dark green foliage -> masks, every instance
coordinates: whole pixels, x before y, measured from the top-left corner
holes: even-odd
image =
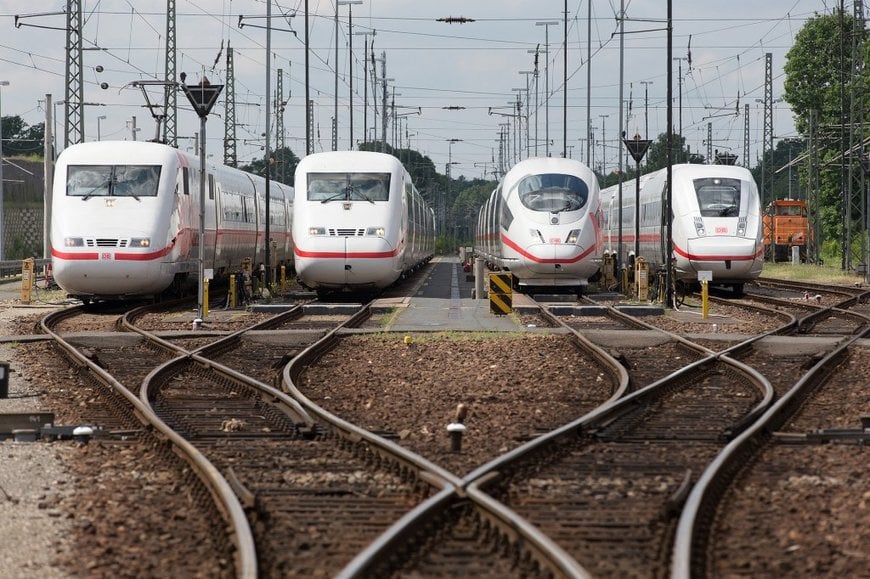
[[[295,172],[299,159],[290,148],[285,147],[281,149],[271,151],[271,156],[272,162],[270,170],[270,179],[289,185],[293,185]],[[265,157],[252,160],[250,164],[239,166],[239,169],[250,173],[265,177]]]
[[[4,157],[23,156],[43,156],[44,122],[33,126],[28,126],[19,116],[6,116],[2,118],[3,152]]]
[[[820,244],[830,257],[840,254],[843,226],[844,185],[840,176],[841,152],[844,147],[841,137],[841,126],[852,124],[850,100],[851,94],[865,95],[870,87],[870,42],[866,42],[867,33],[863,31],[863,68],[853,72],[852,57],[853,17],[835,10],[832,14],[817,14],[806,22],[796,36],[794,44],[786,55],[784,97],[794,112],[796,127],[804,139],[809,138],[811,111],[816,111],[817,126],[814,135],[816,147],[815,164],[818,169],[818,190],[812,192],[813,210],[820,224]],[[781,166],[782,148],[778,145],[773,157],[773,168]],[[806,162],[800,168],[802,192],[807,188]],[[863,96],[863,123],[868,122],[867,97]],[[857,231],[863,229],[863,225],[855,220],[853,229]],[[849,219],[856,220],[860,216],[852,215]],[[783,196],[780,190],[776,197]]]

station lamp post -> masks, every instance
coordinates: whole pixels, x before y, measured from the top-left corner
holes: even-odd
[[[446,213],[447,201],[449,196],[451,173],[451,166],[458,163],[452,162],[452,146],[457,142],[462,142],[462,139],[455,138],[447,139],[448,145],[448,162],[446,166],[446,189],[439,213],[440,213],[441,229],[443,231],[446,225]]]
[[[535,71],[523,70],[518,73],[526,76],[526,87],[525,91],[526,97],[526,110],[525,114],[526,128],[526,153],[527,157],[531,157],[530,142],[530,83],[529,75],[535,74]]]
[[[367,125],[368,117],[368,40],[370,33],[373,37],[376,33],[373,29],[371,32],[367,31],[361,32],[354,32],[353,35],[364,37],[363,62],[364,74],[363,83],[364,87],[363,102],[363,135],[362,142],[365,143],[368,137],[368,129]],[[351,149],[353,149],[355,144],[351,138]],[[351,132],[353,129],[353,124],[351,121]],[[352,100],[351,102],[351,115],[352,113]],[[376,73],[373,71],[373,79]],[[352,94],[352,83],[351,85],[351,96]],[[372,47],[375,41],[372,40]]]
[[[338,150],[338,57],[338,38],[339,34],[338,17],[339,7],[345,5],[349,5],[349,18],[352,19],[352,9],[351,5],[358,4],[362,4],[364,0],[336,0],[334,24],[335,24],[335,71],[334,94],[334,132],[332,142],[332,151]],[[353,149],[352,136],[350,149]]]
[[[106,115],[99,115],[97,118],[97,142],[101,141],[101,121],[107,119]]]
[[[559,24],[559,21],[543,21],[539,22],[536,22],[536,26],[543,26],[545,30],[545,48],[544,52],[545,56],[545,127],[545,152],[547,157],[550,157],[549,146],[549,101],[550,97],[549,90],[549,75],[548,71],[549,63],[549,37],[548,32],[550,26]]]

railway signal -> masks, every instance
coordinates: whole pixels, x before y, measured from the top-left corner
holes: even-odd
[[[204,75],[198,85],[193,86],[185,85],[186,75],[183,71],[180,76],[182,82],[181,87],[200,119],[200,178],[199,182],[200,188],[200,205],[198,245],[199,249],[198,302],[197,319],[203,320],[206,312],[204,308],[205,290],[204,272],[205,204],[206,176],[206,120],[210,111],[216,103],[223,85],[212,85]]]

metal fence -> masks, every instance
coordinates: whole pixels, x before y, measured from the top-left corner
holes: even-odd
[[[23,260],[11,260],[9,261],[0,261],[0,278],[4,279],[21,277]],[[40,258],[38,259],[34,259],[34,273],[39,277],[44,277],[46,267],[51,263],[51,259]]]

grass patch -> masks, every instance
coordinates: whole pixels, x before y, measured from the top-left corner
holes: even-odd
[[[853,285],[864,281],[863,275],[852,272],[846,272],[838,268],[823,265],[779,263],[765,263],[762,275],[764,277],[842,285]]]
[[[399,313],[399,309],[395,307],[389,309],[389,311],[384,314],[378,323],[379,327],[385,330],[389,327],[398,315]]]

